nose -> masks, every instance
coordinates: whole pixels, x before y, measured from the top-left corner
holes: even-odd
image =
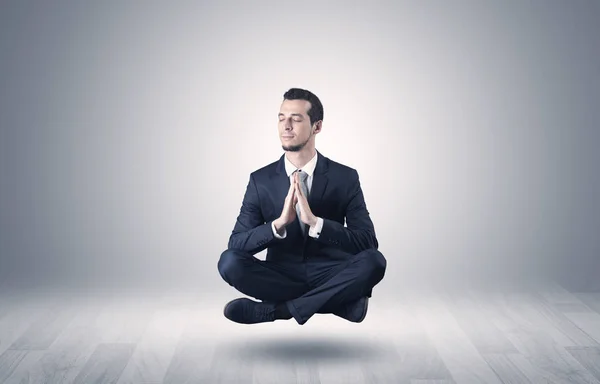
[[[283,122],[284,127],[287,129],[287,128],[291,128],[292,124],[291,125],[292,119],[292,117],[291,116],[285,117],[282,116],[282,120],[281,118],[280,122]]]

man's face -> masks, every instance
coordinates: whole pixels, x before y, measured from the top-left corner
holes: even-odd
[[[278,117],[279,120],[278,127],[279,136],[282,144],[282,148],[286,151],[300,151],[309,141],[312,137],[310,119],[307,113],[311,106],[310,102],[303,100],[283,100]]]

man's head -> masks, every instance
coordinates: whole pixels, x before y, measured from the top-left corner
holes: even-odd
[[[307,90],[296,88],[292,88],[283,95],[283,99],[278,116],[279,121],[278,129],[282,147],[286,151],[299,151],[308,145],[313,149],[315,145],[314,140],[315,135],[321,131],[323,116],[323,107],[318,97],[311,92]]]

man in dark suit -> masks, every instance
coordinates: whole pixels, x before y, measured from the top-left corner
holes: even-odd
[[[235,299],[225,306],[224,316],[233,321],[248,324],[293,318],[302,325],[316,313],[331,313],[353,322],[360,322],[365,318],[373,287],[383,279],[387,261],[378,249],[378,243],[361,188],[357,171],[327,158],[315,149],[315,137],[322,130],[323,108],[317,96],[306,90],[293,88],[285,93],[279,114],[279,136],[285,153],[279,160],[251,173],[238,217],[228,243],[228,249],[222,253],[218,262],[218,270],[223,279],[242,293],[263,301],[259,302],[246,298]],[[266,260],[260,260],[253,256],[267,247]]]

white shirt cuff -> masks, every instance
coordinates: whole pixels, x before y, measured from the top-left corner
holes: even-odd
[[[283,235],[279,235],[274,225],[274,222],[272,222],[272,230],[275,237],[279,239],[284,239],[286,237],[287,233],[286,227],[285,229],[284,227]]]
[[[314,227],[312,226],[310,227],[309,232],[309,236],[313,237],[314,238],[318,238],[322,229],[323,225],[323,219],[319,217],[317,217],[317,222]]]

